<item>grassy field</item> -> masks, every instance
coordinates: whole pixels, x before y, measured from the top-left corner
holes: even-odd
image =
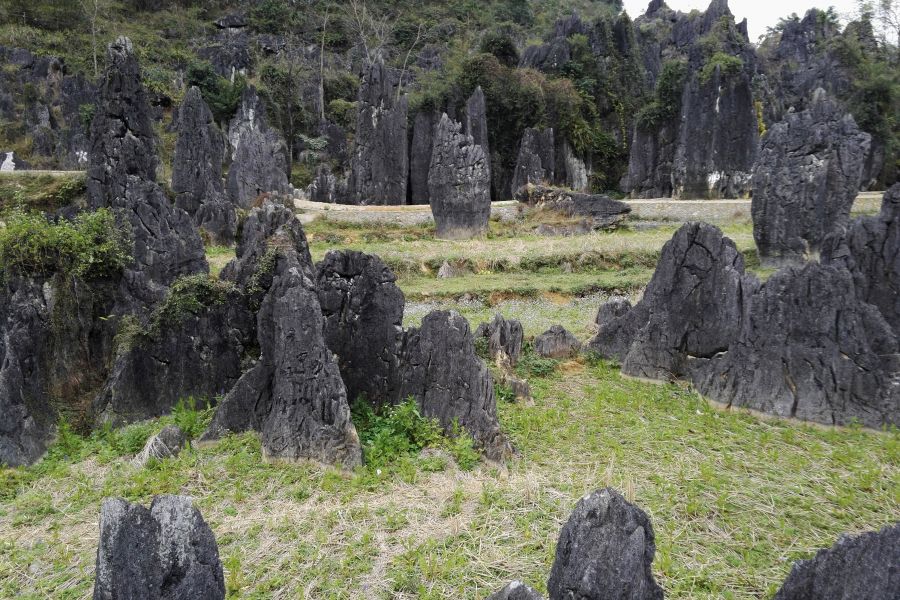
[[[657,554],[652,571],[670,598],[769,598],[796,560],[834,542],[842,532],[858,533],[900,520],[900,433],[833,431],[712,410],[697,395],[676,386],[657,386],[621,379],[615,366],[574,361],[547,366],[532,359],[524,361],[536,400],[532,407],[499,401],[500,421],[522,455],[502,467],[480,464],[469,470],[459,469],[446,450],[436,449],[405,455],[379,470],[369,466],[350,479],[316,467],[262,464],[258,439],[252,434],[231,437],[217,447],[185,453],[142,469],[126,460],[162,423],[178,421],[196,436],[210,413],[185,411],[116,432],[102,432],[87,440],[64,435],[45,461],[28,470],[4,470],[0,496],[0,597],[47,598],[87,598],[93,582],[99,505],[103,496],[117,496],[146,504],[159,492],[192,495],[217,536],[231,598],[481,598],[517,577],[544,591],[560,527],[581,495],[603,485],[615,486],[649,512],[656,532]]]
[[[196,438],[213,412],[182,407],[163,418],[81,438],[64,429],[45,460],[32,468],[0,470],[0,598],[87,598],[91,595],[97,546],[99,505],[104,496],[118,496],[147,505],[156,493],[192,495],[217,537],[230,598],[482,598],[516,578],[544,592],[560,528],[581,496],[603,485],[614,485],[649,513],[656,533],[657,552],[652,571],[670,599],[769,599],[789,571],[791,562],[832,544],[843,533],[857,534],[900,520],[900,433],[896,431],[831,430],[713,409],[687,387],[654,385],[621,378],[615,364],[581,358],[565,362],[541,360],[527,351],[516,369],[530,382],[535,399],[532,405],[513,404],[504,390],[498,389],[499,421],[521,454],[505,465],[471,464],[459,439],[432,438],[426,449],[375,441],[372,422],[357,420],[369,463],[351,478],[310,465],[268,465],[261,461],[259,440],[252,434],[229,437],[222,444],[140,468],[129,460],[151,434],[174,421]],[[475,326],[496,312],[521,320],[529,338],[560,322],[582,339],[590,335],[594,311],[614,293],[637,300],[671,228],[646,232],[624,231],[573,238],[504,238],[499,223],[494,237],[470,242],[443,242],[396,227],[336,227],[316,221],[307,229],[316,261],[329,249],[349,247],[381,254],[391,266],[409,265],[397,280],[408,297],[405,326],[415,325],[434,308],[456,308]],[[434,272],[445,259],[472,269],[471,275],[437,280]],[[746,226],[725,229],[752,263],[752,234]],[[233,248],[209,248],[208,255],[215,275],[233,255]],[[392,448],[393,459],[374,459]]]

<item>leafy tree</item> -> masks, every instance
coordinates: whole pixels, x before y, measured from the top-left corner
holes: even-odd
[[[196,86],[200,89],[204,99],[209,106],[215,120],[221,125],[233,116],[239,103],[245,83],[242,76],[236,75],[234,84],[227,79],[218,75],[208,61],[190,63],[186,73],[187,86]]]
[[[515,44],[509,36],[496,30],[487,32],[482,38],[479,49],[481,53],[493,55],[501,61],[504,65],[512,67],[516,66],[519,61],[519,53]]]

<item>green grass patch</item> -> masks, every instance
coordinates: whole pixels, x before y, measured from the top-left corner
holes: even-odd
[[[82,174],[66,176],[62,175],[36,174],[30,174],[26,172],[0,174],[0,212],[15,208],[20,208],[27,211],[31,210],[52,212],[69,205],[86,194],[86,176]]]

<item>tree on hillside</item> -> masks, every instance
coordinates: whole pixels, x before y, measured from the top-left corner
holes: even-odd
[[[102,13],[108,10],[110,0],[78,0],[82,12],[87,19],[91,33],[94,74],[95,78],[99,77],[97,43],[98,19]]]
[[[396,21],[390,14],[383,12],[361,0],[348,0],[342,8],[342,11],[347,28],[351,31],[357,43],[362,46],[367,59],[370,63],[391,44],[396,26]]]

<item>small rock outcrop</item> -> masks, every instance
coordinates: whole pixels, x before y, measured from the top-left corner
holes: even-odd
[[[227,137],[229,149],[229,157],[234,157],[240,145],[241,136],[251,131],[263,131],[267,130],[266,121],[266,112],[265,107],[254,85],[246,85],[243,90],[241,96],[241,101],[234,116],[228,124]]]
[[[130,39],[121,36],[107,47],[106,62],[106,73],[96,107],[95,115],[90,127],[90,163],[87,179],[87,191],[90,208],[110,207],[116,199],[125,198],[129,177],[155,184],[158,160],[155,154],[153,133],[150,108],[141,78],[141,71],[136,59]]]
[[[548,583],[549,600],[663,600],[663,590],[654,580],[651,569],[655,553],[655,535],[650,520],[644,511],[627,501],[614,488],[603,488],[581,498],[561,531]]]
[[[789,112],[764,135],[760,142],[759,156],[753,172],[751,213],[754,225],[754,236],[762,266],[777,268],[790,265],[799,265],[818,256],[825,236],[847,227],[853,202],[859,189],[865,160],[871,144],[871,136],[859,130],[851,115],[845,115],[837,104],[820,88],[814,94],[811,106],[803,112]]]
[[[475,338],[483,337],[488,339],[488,348],[492,358],[502,349],[507,355],[514,366],[520,357],[524,338],[524,330],[521,322],[515,319],[506,319],[497,312],[490,323],[482,322],[473,334]]]
[[[616,297],[605,303],[600,306],[595,316],[594,321],[597,325],[601,326],[621,317],[633,307],[627,298]]]
[[[560,325],[553,325],[550,329],[535,338],[534,343],[534,352],[544,358],[560,359],[564,358],[568,358],[578,353],[581,344],[577,338],[570,332]]]
[[[853,277],[855,289],[860,300],[877,307],[896,335],[900,338],[900,184],[895,184],[884,195],[880,212],[877,216],[864,215],[854,219],[847,231],[829,236],[823,245],[821,259],[823,263],[840,264],[849,269]]]
[[[362,396],[374,406],[396,402],[399,370],[399,356],[403,335],[402,323],[405,299],[390,268],[377,256],[351,250],[343,252],[332,250],[316,266],[316,289],[325,320],[324,331],[327,348],[338,356],[338,365],[351,402]]]
[[[135,457],[134,462],[141,466],[146,466],[151,458],[158,460],[163,460],[169,458],[173,458],[178,456],[188,440],[183,430],[176,425],[170,424],[163,427],[159,433],[150,437],[147,441],[142,451]]]
[[[118,498],[104,498],[101,507],[99,525],[100,530],[93,599],[98,600],[173,600],[183,598],[202,600],[223,600],[225,596],[224,574],[214,534],[190,498],[165,494],[154,497],[149,509]]]
[[[261,356],[257,364],[244,374],[220,403],[209,426],[198,441],[202,445],[216,442],[227,432],[242,432],[252,428],[260,433],[264,460],[271,462],[296,462],[309,461],[352,469],[363,461],[360,441],[351,420],[345,387],[334,355],[326,346],[323,316],[315,288],[314,272],[302,227],[288,210],[265,201],[263,208],[255,209],[245,225],[242,242],[236,258],[222,276],[231,277],[246,287],[252,301],[253,287],[264,290],[257,318],[257,333]],[[264,236],[276,223],[277,227],[270,236]]]
[[[333,173],[331,168],[326,164],[319,164],[314,169],[312,181],[306,190],[307,196],[311,202],[332,203],[345,203],[346,199],[346,182],[339,180]]]
[[[213,121],[212,113],[203,99],[199,88],[193,87],[186,93],[178,114],[178,134],[174,154],[171,187],[178,195],[174,204],[188,213],[197,227],[207,230],[216,244],[229,245],[233,243],[237,222],[234,206],[225,200],[222,166],[225,152],[225,141]]]
[[[423,318],[420,328],[411,328],[406,332],[401,357],[401,375],[400,398],[415,397],[423,415],[436,418],[446,433],[452,434],[454,420],[468,432],[482,449],[488,459],[499,462],[511,456],[514,450],[501,431],[497,415],[492,376],[485,363],[476,356],[473,340],[467,319],[455,311],[433,311]]]
[[[409,167],[408,139],[407,134],[409,97],[405,94],[398,99],[394,99],[392,79],[383,59],[379,57],[365,72],[362,79],[358,96],[358,116],[354,149],[352,153],[348,190],[350,203],[361,205],[401,205],[406,203]]]
[[[564,189],[547,187],[528,183],[519,188],[514,197],[518,202],[541,209],[547,209],[560,210],[569,217],[578,216],[584,216],[592,229],[616,229],[632,210],[627,203],[615,200],[603,195],[587,194],[573,192]]]
[[[530,128],[526,128],[523,134],[515,170],[513,175],[511,192],[515,195],[521,187],[527,184],[540,185],[554,183],[555,154],[554,133],[552,127],[540,131]]]
[[[584,350],[595,350],[605,358],[620,357],[623,374],[643,378],[668,381],[690,376],[693,360],[712,357],[728,349],[731,342],[737,338],[745,321],[748,298],[758,291],[760,283],[755,276],[744,276],[744,258],[730,239],[724,237],[717,227],[703,223],[685,223],[664,246],[657,267],[641,301],[621,316],[601,323],[598,333],[584,345]]]
[[[864,533],[854,537],[843,535],[832,547],[820,550],[813,558],[794,562],[791,571],[772,600],[793,600],[865,598],[873,600],[894,600],[900,587],[900,525],[882,527],[881,531]]]
[[[694,372],[695,389],[712,400],[731,407],[745,407],[771,414],[833,425],[846,425],[855,419],[864,426],[879,428],[883,425],[900,424],[900,396],[893,381],[900,372],[897,338],[876,307],[858,300],[851,274],[844,268],[811,262],[802,268],[789,268],[773,274],[759,293],[751,300],[744,328],[725,354],[713,358]]]
[[[15,152],[0,152],[0,172],[28,171],[32,169],[32,165],[18,157]]]
[[[545,600],[541,594],[523,582],[517,580],[510,583],[500,590],[488,596],[486,600]]]
[[[434,145],[428,177],[429,197],[436,228],[436,237],[442,239],[465,239],[486,233],[489,229],[490,209],[490,176],[487,158],[481,146],[476,145],[471,137],[460,133],[461,126],[444,114],[435,131]]]

